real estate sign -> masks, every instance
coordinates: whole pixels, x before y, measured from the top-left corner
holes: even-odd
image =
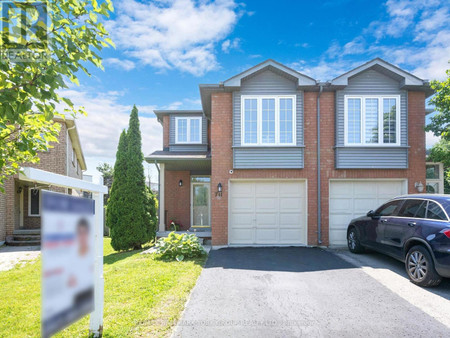
[[[42,191],[42,222],[41,226],[42,252],[42,337],[48,337],[94,310],[94,200],[46,191]]]

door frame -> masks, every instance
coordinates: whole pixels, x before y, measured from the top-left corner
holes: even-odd
[[[337,247],[335,246],[340,246],[331,244],[330,239],[330,234],[331,230],[330,223],[331,215],[330,200],[331,186],[332,182],[340,182],[338,181],[345,182],[359,181],[372,182],[383,181],[383,182],[387,181],[400,182],[402,183],[402,187],[403,193],[401,194],[408,194],[408,178],[398,178],[343,178],[339,178],[329,179],[328,186],[328,242],[328,246]]]
[[[228,246],[237,247],[273,247],[296,246],[303,247],[309,245],[308,240],[308,232],[309,228],[308,219],[308,210],[309,206],[308,195],[308,179],[304,178],[253,178],[238,178],[234,179],[228,179],[228,186],[227,225],[227,240]],[[233,183],[246,182],[250,182],[254,183],[261,182],[300,182],[304,184],[304,220],[305,234],[304,232],[305,240],[305,244],[238,244],[230,244],[231,232],[231,226],[230,222],[231,218],[231,210],[232,186]]]
[[[192,179],[194,177],[206,177],[210,178],[210,176],[206,175],[195,175],[190,177],[190,227],[199,228],[210,228],[211,226],[211,182],[193,182]],[[208,220],[209,225],[194,225],[193,219],[194,195],[194,191],[193,186],[195,185],[204,185],[208,186],[209,194],[208,198],[207,199],[208,207],[208,211],[209,215]]]

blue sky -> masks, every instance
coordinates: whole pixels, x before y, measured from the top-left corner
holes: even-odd
[[[113,164],[120,131],[126,126],[131,105],[136,104],[140,111],[144,155],[162,148],[162,129],[152,113],[153,109],[200,109],[198,83],[218,83],[268,58],[272,58],[314,78],[326,81],[375,57],[381,57],[425,79],[444,78],[450,56],[450,6],[447,1],[390,0],[386,1],[362,0],[308,1],[245,1],[221,0],[217,1],[171,0],[146,1],[122,0],[114,2],[116,10],[114,16],[105,24],[118,48],[103,50],[105,71],[92,70],[92,77],[80,76],[80,87],[72,87],[65,93],[77,104],[85,106],[89,116],[80,118],[77,122],[88,167],[88,174],[96,175],[95,166],[104,161]],[[432,135],[427,135],[428,146],[437,140]],[[152,169],[152,179],[156,181],[156,172]]]

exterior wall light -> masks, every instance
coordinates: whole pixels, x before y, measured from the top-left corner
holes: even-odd
[[[424,186],[422,182],[415,182],[415,186],[416,190],[420,193],[422,193],[424,189]]]
[[[217,188],[216,196],[217,196],[221,197],[222,195],[222,184],[220,183],[218,183]]]
[[[183,186],[183,182],[180,178],[179,183],[179,187],[182,187]]]

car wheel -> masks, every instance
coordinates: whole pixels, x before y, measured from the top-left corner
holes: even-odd
[[[434,266],[434,262],[431,255],[427,249],[424,246],[418,245],[411,248],[408,252],[406,258],[405,264],[406,270],[411,281],[415,284],[424,287],[430,287],[439,285],[443,278],[437,274]]]
[[[355,228],[353,227],[348,230],[347,239],[348,247],[350,252],[355,253],[362,253],[364,252],[364,248],[360,243],[359,235]]]

